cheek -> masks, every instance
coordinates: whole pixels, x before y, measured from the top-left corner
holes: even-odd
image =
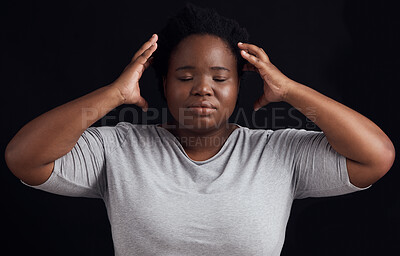
[[[228,104],[236,104],[236,102],[238,94],[238,86],[236,85],[232,85],[227,88],[219,92],[221,100],[222,99],[224,99],[224,101]]]
[[[172,86],[168,87],[167,85],[167,96],[166,94],[167,100],[170,100],[172,104],[179,104],[180,100],[181,102],[183,98],[184,99],[186,94],[184,88],[180,88]]]
[[[187,91],[184,87],[176,85],[172,83],[167,81],[167,82],[164,88],[165,88],[165,92],[166,96],[167,104],[171,112],[175,112],[179,110],[179,109],[184,104],[183,100],[187,98]]]

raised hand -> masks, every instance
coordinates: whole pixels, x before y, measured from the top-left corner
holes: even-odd
[[[140,107],[146,112],[148,108],[148,104],[146,100],[141,96],[140,92],[139,81],[145,69],[147,69],[151,63],[152,59],[151,55],[157,48],[157,41],[158,37],[155,33],[147,42],[143,44],[141,48],[136,52],[131,61],[125,68],[122,73],[110,86],[117,88],[120,92],[124,99],[124,104],[134,104]]]
[[[252,44],[238,43],[238,47],[241,49],[241,53],[242,57],[248,61],[243,70],[248,71],[254,71],[259,73],[264,82],[264,93],[258,99],[254,104],[254,109],[255,111],[271,102],[278,102],[284,100],[290,85],[292,84],[293,80],[284,75],[281,71],[270,62],[269,58],[262,48]]]

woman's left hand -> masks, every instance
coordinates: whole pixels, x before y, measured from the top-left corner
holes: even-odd
[[[254,109],[255,111],[271,102],[275,102],[284,101],[290,87],[294,81],[287,77],[270,62],[269,58],[262,48],[256,46],[256,45],[244,43],[238,43],[238,46],[241,50],[241,54],[243,58],[249,62],[244,67],[243,71],[254,71],[259,73],[264,83],[264,92],[254,104]]]
[[[294,81],[282,74],[270,61],[266,53],[260,48],[251,44],[240,44],[239,42],[238,46],[244,59],[248,61],[244,69],[258,72],[264,81],[264,93],[254,104],[255,110],[271,102],[285,101],[305,115],[308,119],[313,120],[318,127],[323,131],[324,135],[334,150],[346,158],[346,163],[348,175],[351,183],[356,186],[360,187],[366,187],[372,184],[382,177],[392,167],[395,156],[395,150],[392,142],[387,136],[379,127],[366,117],[344,105],[320,93],[309,87]],[[313,111],[303,111],[308,109],[313,109]]]

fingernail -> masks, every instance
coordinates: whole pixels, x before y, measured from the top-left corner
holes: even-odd
[[[240,42],[238,43],[241,45],[244,43]]]
[[[245,50],[241,50],[242,53],[246,55],[248,54]]]

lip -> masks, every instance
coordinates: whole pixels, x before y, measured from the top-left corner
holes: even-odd
[[[200,101],[202,102],[197,102],[190,105],[188,108],[192,113],[199,115],[209,115],[216,111],[216,108],[211,102],[207,101]]]
[[[216,109],[216,108],[211,102],[207,101],[200,101],[202,102],[197,102],[190,105],[189,108],[205,108]]]
[[[193,113],[199,115],[209,115],[216,111],[216,109],[215,108],[201,107],[191,107],[187,108]]]

